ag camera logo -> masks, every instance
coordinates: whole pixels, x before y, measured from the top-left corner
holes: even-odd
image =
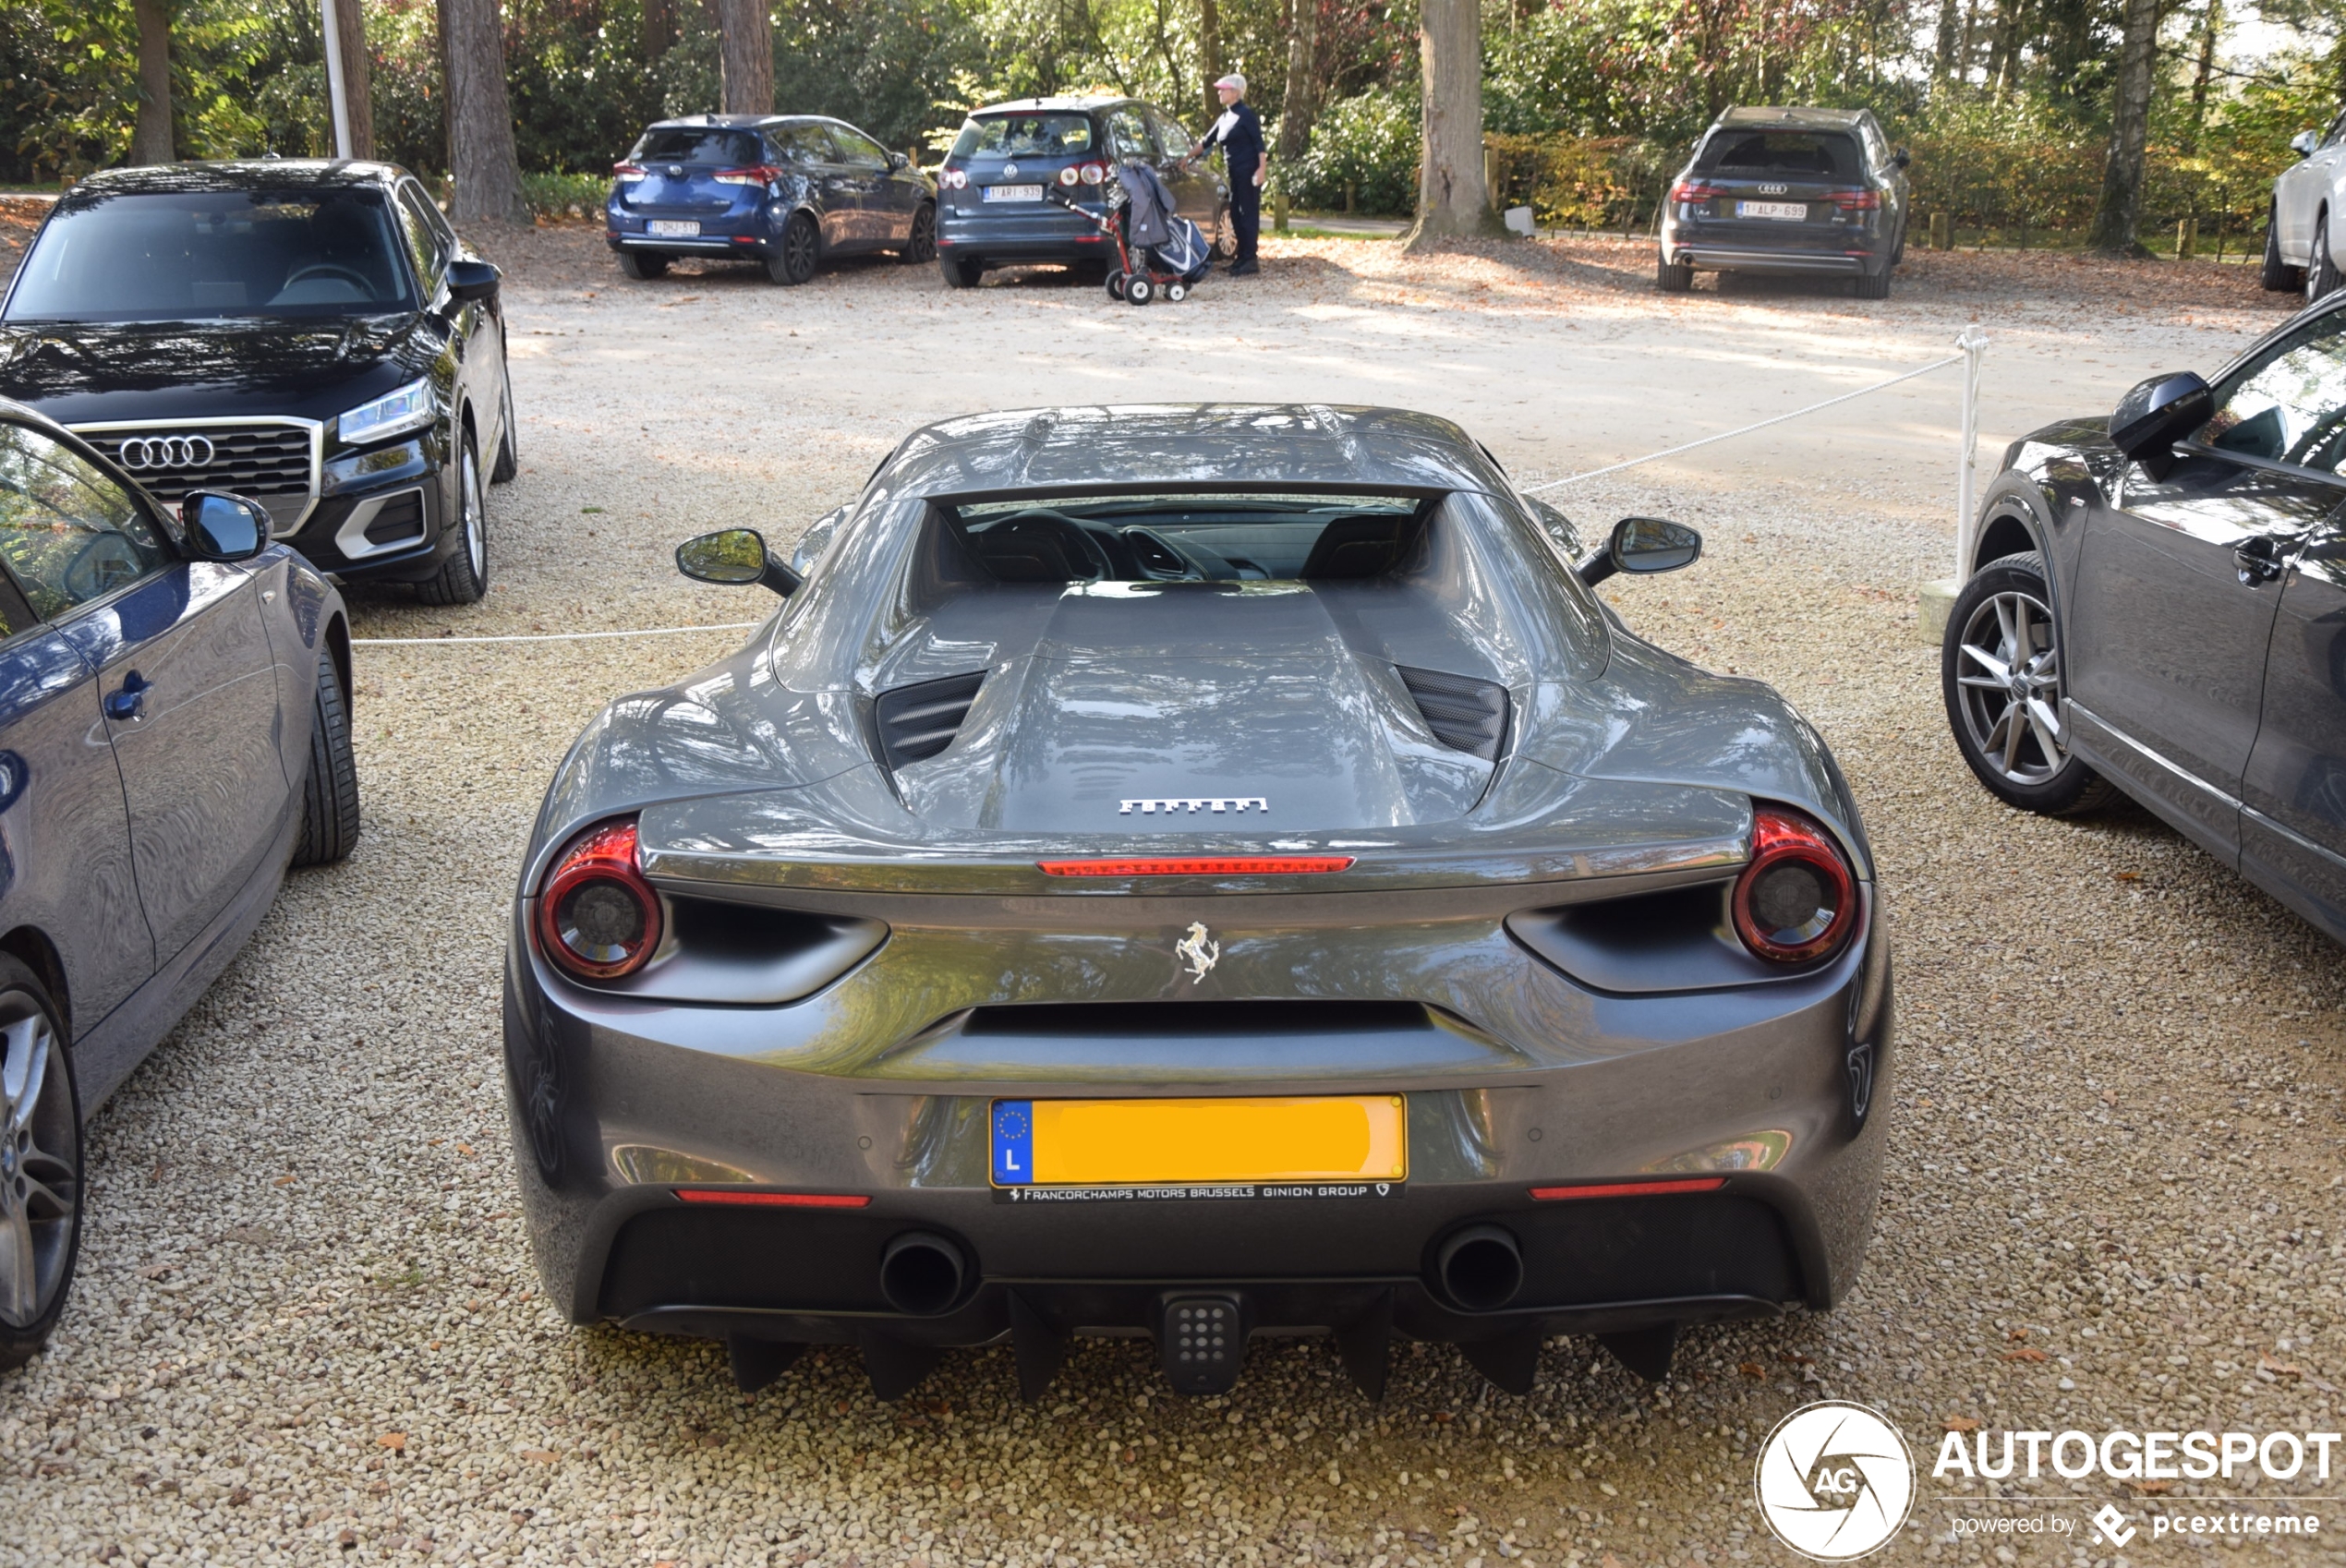
[[[1818,1562],[1847,1562],[1867,1556],[1890,1541],[1905,1525],[1914,1500],[1917,1471],[1911,1452],[1898,1429],[1876,1411],[1854,1403],[1826,1400],[1801,1407],[1779,1423],[1763,1445],[1755,1476],[1755,1491],[1761,1514],[1777,1538],[1796,1552]]]

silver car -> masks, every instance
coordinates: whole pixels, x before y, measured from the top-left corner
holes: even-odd
[[[783,563],[746,529],[702,537],[678,550],[689,575],[772,588],[785,602],[739,652],[671,687],[613,701],[559,768],[532,835],[515,901],[504,1014],[512,1111],[536,1260],[571,1319],[726,1341],[744,1388],[770,1381],[808,1344],[856,1345],[883,1398],[905,1392],[950,1347],[1010,1343],[1024,1393],[1040,1396],[1072,1333],[1147,1334],[1179,1392],[1227,1389],[1252,1335],[1329,1334],[1354,1380],[1377,1393],[1395,1335],[1452,1344],[1502,1388],[1528,1391],[1545,1336],[1590,1333],[1640,1374],[1662,1376],[1682,1326],[1832,1307],[1854,1283],[1876,1205],[1892,1028],[1890,965],[1867,839],[1822,739],[1766,685],[1708,674],[1634,636],[1590,590],[1603,576],[1688,565],[1700,539],[1675,523],[1632,517],[1592,550],[1452,423],[1377,407],[1072,407],[976,416],[919,429]]]

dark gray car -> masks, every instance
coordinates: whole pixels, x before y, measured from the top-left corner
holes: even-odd
[[[1671,187],[1663,214],[1656,283],[1664,292],[1686,292],[1697,271],[1820,274],[1850,277],[1859,298],[1887,298],[1892,271],[1903,259],[1909,204],[1906,151],[1893,149],[1869,111],[1738,106],[1724,112],[1698,143],[1692,157]]]
[[[1589,589],[1605,574],[1687,565],[1700,540],[1677,524],[1630,518],[1592,551],[1448,421],[1389,409],[1228,405],[1029,410],[961,418],[917,430],[787,566],[744,529],[691,541],[679,562],[708,580],[765,584],[788,600],[739,653],[668,688],[619,698],[590,725],[551,783],[527,851],[514,908],[504,1007],[511,1103],[533,1248],[550,1298],[574,1320],[728,1340],[743,1384],[764,1382],[809,1343],[858,1345],[882,1395],[901,1393],[947,1348],[1010,1340],[1025,1393],[1039,1395],[1070,1333],[1148,1333],[1178,1391],[1229,1387],[1251,1333],[1333,1333],[1350,1375],[1375,1392],[1393,1335],[1453,1343],[1503,1387],[1528,1390],[1544,1336],[1586,1333],[1649,1377],[1666,1369],[1680,1325],[1832,1306],[1854,1283],[1876,1203],[1891,1020],[1889,960],[1858,813],[1821,739],[1765,685],[1707,674],[1630,634]]]
[[[2337,939],[2346,940],[2346,297],[2308,309],[2207,381],[2191,372],[2152,378],[2131,391],[2110,417],[2051,425],[2013,444],[1982,511],[1970,579],[1954,603],[1943,647],[1944,694],[1957,742],[1980,781],[2011,804],[2054,814],[2086,811],[2122,790]]]

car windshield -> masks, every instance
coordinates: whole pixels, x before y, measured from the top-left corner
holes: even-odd
[[[7,320],[130,321],[247,317],[332,318],[411,309],[413,296],[384,195],[373,187],[72,196],[41,232],[6,308]]]
[[[2201,442],[2218,449],[2335,473],[2346,470],[2346,312],[2331,311],[2292,331],[2273,350],[2215,390],[2216,415],[2199,435]]]
[[[1427,504],[1418,498],[1322,493],[1035,498],[961,505],[949,513],[956,531],[978,564],[996,581],[1049,583],[1097,581],[1357,579],[1382,576],[1400,561]]]
[[[969,119],[961,128],[949,156],[965,161],[973,157],[1031,158],[1070,156],[1090,150],[1094,132],[1089,115],[1073,113],[1030,113],[979,115]]]
[[[745,167],[763,162],[759,137],[746,131],[690,127],[670,127],[647,129],[628,159],[635,163],[671,163],[697,166]]]
[[[1809,175],[1856,179],[1861,169],[1855,139],[1847,135],[1787,131],[1744,132],[1729,130],[1713,137],[1696,167],[1699,173]]]

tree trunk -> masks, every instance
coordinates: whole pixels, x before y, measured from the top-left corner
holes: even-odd
[[[1417,220],[1403,242],[1407,251],[1432,249],[1443,237],[1496,233],[1499,225],[1490,208],[1484,182],[1479,0],[1422,0],[1421,42],[1423,90],[1422,151]]]
[[[1955,77],[1958,49],[1962,35],[1962,18],[1957,0],[1941,0],[1937,27],[1934,66],[1934,81],[1943,83]]]
[[[376,156],[371,111],[371,63],[366,40],[363,0],[333,0],[338,42],[349,124],[351,154],[354,159],[371,160]]]
[[[1290,0],[1288,47],[1276,153],[1283,163],[1301,158],[1307,151],[1313,113],[1313,90],[1319,0]]]
[[[716,0],[720,36],[721,104],[722,113],[763,115],[774,113],[773,53],[770,15],[765,0]]]
[[[2221,0],[2207,0],[2207,8],[2202,19],[2200,43],[2196,66],[2190,95],[2191,114],[2184,152],[2195,152],[2205,127],[2206,108],[2219,33],[2223,23]]]
[[[176,159],[172,106],[169,21],[163,0],[133,0],[139,38],[138,48],[139,99],[129,156],[134,163],[172,163]]]
[[[640,19],[641,52],[647,64],[656,64],[677,41],[677,21],[673,0],[644,0]]]
[[[1203,88],[1207,122],[1210,126],[1222,113],[1219,97],[1213,84],[1223,75],[1221,33],[1218,0],[1200,0],[1200,61],[1203,70]],[[1233,170],[1232,179],[1239,177]]]
[[[454,185],[452,216],[457,221],[526,223],[531,220],[523,198],[504,71],[502,21],[498,0],[440,0],[439,10],[445,70],[449,163]]]
[[[2137,238],[2145,181],[2146,147],[2154,79],[2154,56],[2160,0],[2124,0],[2122,38],[2112,104],[2113,135],[2106,164],[2104,183],[2092,230],[2092,247],[2107,254],[2135,255],[2144,253]]]

